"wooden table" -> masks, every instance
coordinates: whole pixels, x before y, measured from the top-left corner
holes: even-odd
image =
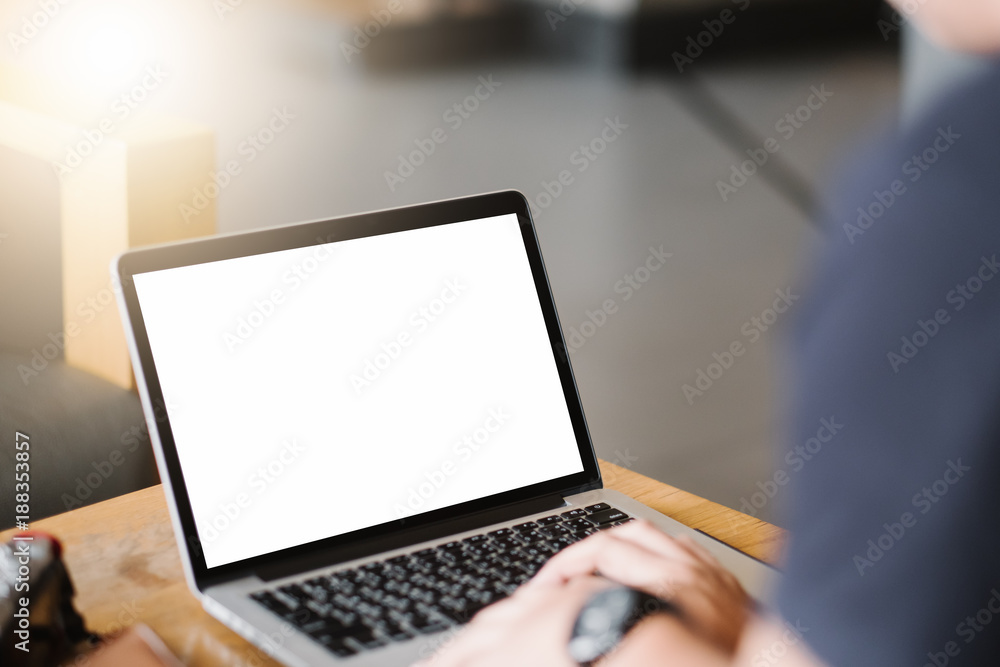
[[[261,666],[278,664],[207,614],[184,583],[178,552],[161,485],[149,488],[33,523],[32,528],[59,536],[64,546],[65,560],[77,590],[76,604],[90,628],[100,633],[112,632],[140,620],[151,627],[186,665],[218,665]],[[777,527],[615,465],[601,461],[605,486],[633,497],[668,516],[707,533],[755,557],[774,562],[784,533]],[[5,542],[14,531],[5,531],[0,537]]]

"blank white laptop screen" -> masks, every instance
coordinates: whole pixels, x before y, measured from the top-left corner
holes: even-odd
[[[138,274],[135,286],[207,566],[214,567],[583,471],[583,466],[516,218],[514,214]]]

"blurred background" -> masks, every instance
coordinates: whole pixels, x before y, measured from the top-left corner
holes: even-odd
[[[966,65],[927,50],[880,1],[866,0],[5,0],[0,10],[1,111],[9,130],[25,110],[57,118],[67,138],[40,161],[18,142],[47,140],[26,131],[0,143],[0,411],[4,434],[31,429],[37,448],[36,518],[155,482],[143,420],[128,382],[108,380],[100,364],[68,363],[57,340],[81,305],[67,302],[68,268],[98,234],[114,236],[118,245],[263,227],[514,187],[529,197],[596,448],[601,457],[723,504],[773,520],[781,489],[770,483],[790,446],[780,433],[780,344],[789,314],[772,310],[781,297],[802,293],[805,250],[820,237],[815,217],[821,192],[867,131],[914,110]],[[133,210],[129,184],[123,228],[66,232],[67,210],[94,208],[73,199],[58,166],[110,117],[103,141],[129,143],[129,127],[159,116],[183,119],[184,136],[207,136],[211,155],[167,204],[154,202],[152,215]],[[653,248],[673,255],[654,273],[637,272]],[[609,297],[620,305],[612,316],[594,314]],[[24,82],[44,82],[45,94],[24,95]],[[146,194],[157,187],[157,161],[148,168]],[[621,283],[646,278],[626,302]],[[725,357],[735,340],[745,344],[743,356]]]

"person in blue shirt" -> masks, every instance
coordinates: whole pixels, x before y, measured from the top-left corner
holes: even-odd
[[[692,542],[671,539],[647,523],[637,522],[594,536],[562,552],[512,598],[483,611],[451,645],[429,661],[435,667],[466,665],[539,665],[572,667],[566,644],[578,612],[593,593],[616,582],[668,597],[681,613],[645,617],[598,665],[783,665],[787,667],[905,665],[937,667],[1000,664],[1000,443],[1000,62],[978,80],[953,93],[900,135],[892,133],[867,151],[845,185],[830,196],[825,233],[791,337],[793,378],[788,444],[808,441],[822,418],[843,425],[836,439],[790,475],[789,534],[782,580],[769,605],[753,609],[735,580]],[[1000,54],[1000,3],[996,0],[893,0],[893,4],[938,45],[979,53]]]

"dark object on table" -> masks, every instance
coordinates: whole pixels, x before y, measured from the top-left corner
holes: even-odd
[[[61,546],[55,538],[42,533],[27,531],[18,534],[0,547],[0,664],[31,667],[55,665],[96,641],[97,637],[87,631],[82,618],[73,606],[74,589],[61,557]]]

